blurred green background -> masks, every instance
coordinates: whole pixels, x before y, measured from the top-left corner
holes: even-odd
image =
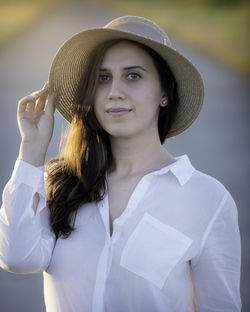
[[[161,25],[170,35],[183,41],[218,59],[219,61],[248,76],[250,75],[250,42],[249,38],[250,20],[250,0],[151,0],[128,0],[124,1],[120,0],[98,0],[106,3],[119,11],[123,14],[141,15],[155,21]]]
[[[49,11],[53,9],[58,5],[62,3],[65,0],[0,0],[0,49],[8,41],[21,33],[26,29],[29,28],[41,18]]]
[[[118,11],[121,15],[140,15],[153,20],[162,26],[170,35],[183,41],[193,46],[214,57],[223,63],[245,75],[250,76],[250,62],[249,58],[250,50],[249,36],[248,34],[250,27],[250,0],[244,0],[152,0],[94,0],[94,1]],[[49,10],[67,0],[0,0],[0,46],[26,28],[31,26]]]

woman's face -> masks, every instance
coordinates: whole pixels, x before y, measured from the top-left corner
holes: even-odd
[[[94,99],[94,111],[99,122],[104,129],[113,137],[119,137],[128,138],[142,132],[147,133],[150,131],[158,131],[158,127],[157,123],[160,106],[160,102],[164,94],[161,87],[158,73],[151,57],[145,50],[134,44],[127,41],[121,41],[108,49],[105,55],[100,69],[98,85]]]

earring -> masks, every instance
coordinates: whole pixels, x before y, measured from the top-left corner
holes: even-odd
[[[167,98],[163,98],[160,103],[160,104],[162,107],[167,106],[168,102]]]

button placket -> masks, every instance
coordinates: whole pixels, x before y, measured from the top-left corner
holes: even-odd
[[[92,312],[103,312],[104,306],[104,301],[103,303],[104,297],[107,277],[109,273],[112,261],[112,246],[110,237],[109,222],[109,214],[107,202],[107,195],[105,195],[103,201],[98,203],[97,206],[99,210],[102,220],[104,224],[106,234],[105,237],[105,242],[100,256],[99,261],[97,268],[96,279],[93,298],[92,305]]]
[[[113,252],[113,245],[114,244],[110,243],[108,249],[109,247],[108,257],[107,262],[108,260],[107,265],[107,272],[106,277],[108,276],[111,268],[112,262],[113,256],[112,258]]]
[[[108,201],[107,194],[106,194],[103,200],[103,201],[98,203],[98,207],[103,223],[105,228],[106,236],[105,241],[108,243],[110,243],[110,235],[109,212]]]
[[[97,268],[96,279],[93,297],[92,306],[92,312],[103,312],[103,301],[105,292],[106,282],[111,263],[110,264],[111,259],[110,255],[111,249],[111,244],[107,242],[107,238],[106,241],[100,256],[99,261]]]
[[[150,174],[148,174],[143,177],[137,185],[128,202],[127,206],[122,215],[118,218],[114,220],[113,225],[113,233],[111,237],[111,242],[113,243],[118,240],[121,234],[121,227],[130,216],[131,215],[146,192],[151,184],[153,179],[154,179],[154,175]]]
[[[151,184],[154,177],[151,173],[142,178],[134,190],[130,198],[126,208],[123,214],[118,218],[114,220],[113,225],[113,233],[110,238],[110,227],[108,199],[108,195],[106,194],[103,200],[98,206],[106,231],[105,244],[103,248],[98,266],[95,289],[93,300],[92,312],[102,312],[103,306],[103,302],[105,294],[106,281],[110,271],[112,264],[112,258],[114,244],[119,238],[121,234],[121,230],[122,226],[125,222],[130,216],[136,208],[139,202],[143,197]]]

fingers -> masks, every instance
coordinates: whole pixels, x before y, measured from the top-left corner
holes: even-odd
[[[26,111],[30,111],[34,110],[35,106],[35,102],[29,102],[26,106],[25,112]]]
[[[35,109],[40,111],[44,111],[45,105],[48,95],[48,83],[46,83],[42,89],[39,94],[39,97],[36,103],[36,105]]]
[[[43,111],[45,107],[45,103],[48,96],[48,82],[46,82],[42,89],[38,91],[36,91],[25,97],[21,99],[18,103],[18,113],[25,112],[23,111],[38,110]]]
[[[20,113],[26,111],[27,109],[31,109],[32,107],[34,108],[36,100],[37,100],[37,96],[33,95],[28,95],[30,96],[27,96],[21,99],[18,103],[18,113]]]

